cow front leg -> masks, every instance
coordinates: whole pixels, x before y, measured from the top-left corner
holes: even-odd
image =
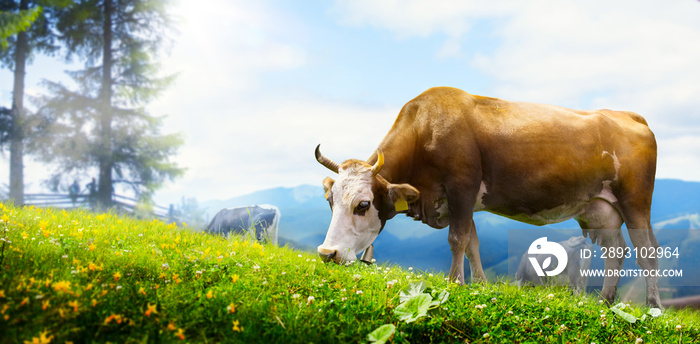
[[[449,280],[463,285],[465,281],[464,276],[464,259],[467,246],[470,238],[468,230],[465,226],[457,226],[451,224],[449,228],[448,241],[452,254],[452,260],[450,269]]]
[[[469,238],[466,251],[466,255],[469,262],[471,272],[471,276],[472,282],[486,282],[486,278],[482,266],[479,250],[479,242],[474,222],[472,218],[471,225],[469,231]]]
[[[479,243],[474,222],[470,212],[467,219],[459,221],[451,214],[448,240],[452,253],[452,260],[449,277],[450,281],[456,282],[463,285],[465,281],[464,264],[465,253],[469,261],[472,279],[472,281],[485,282],[486,280],[481,263],[479,251]]]

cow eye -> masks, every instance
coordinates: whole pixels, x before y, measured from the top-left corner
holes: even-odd
[[[369,208],[370,206],[370,202],[368,201],[361,201],[355,209],[353,214],[363,216]]]

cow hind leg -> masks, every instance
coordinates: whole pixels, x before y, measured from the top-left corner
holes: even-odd
[[[626,244],[620,230],[623,220],[619,212],[611,204],[604,200],[600,199],[594,199],[580,216],[576,218],[580,225],[584,236],[590,236],[592,243],[597,244],[613,252],[619,247],[625,248]],[[613,303],[620,278],[618,274],[606,274],[601,292],[601,299],[603,299],[609,304]],[[605,271],[619,270],[623,267],[625,256],[617,257],[613,256],[605,257]]]
[[[627,223],[628,230],[632,243],[637,249],[637,263],[645,272],[645,277],[647,289],[647,306],[661,308],[660,296],[659,294],[657,270],[658,270],[658,261],[655,250],[659,247],[658,242],[653,233],[648,217],[642,216],[637,217],[633,216],[629,216]]]

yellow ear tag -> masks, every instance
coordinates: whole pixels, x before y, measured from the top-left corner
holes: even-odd
[[[330,190],[328,190],[327,192],[326,190],[325,197],[324,195],[325,199],[328,199]]]
[[[408,205],[407,201],[402,198],[399,198],[395,203],[395,209],[397,212],[404,211],[408,210]]]

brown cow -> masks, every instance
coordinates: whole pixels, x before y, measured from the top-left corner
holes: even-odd
[[[452,252],[451,279],[464,284],[464,255],[468,258],[473,280],[485,281],[478,248],[479,244],[473,218],[474,211],[487,211],[530,224],[543,225],[576,218],[585,236],[602,246],[613,247],[626,246],[620,230],[623,221],[627,224],[634,247],[659,247],[650,226],[650,212],[656,165],[656,141],[643,117],[634,113],[608,110],[580,111],[549,105],[509,101],[473,95],[454,88],[431,88],[403,106],[393,126],[376,151],[366,162],[352,159],[339,164],[327,158],[316,147],[316,158],[320,163],[338,174],[337,181],[327,177],[323,183],[332,211],[332,219],[325,241],[317,248],[321,258],[338,262],[353,261],[358,253],[373,242],[387,221],[399,213],[405,213],[435,228],[449,227],[448,241]],[[657,276],[648,276],[647,281],[647,303],[652,306],[660,306]],[[601,297],[611,304],[614,300],[619,277],[605,277]],[[657,270],[657,259],[639,257],[638,262],[644,270]],[[623,259],[606,258],[605,269],[622,268]]]

